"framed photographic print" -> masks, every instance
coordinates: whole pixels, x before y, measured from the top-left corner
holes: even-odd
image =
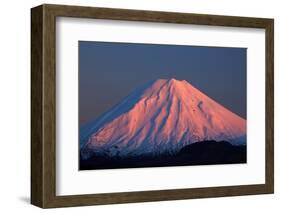
[[[31,9],[31,73],[32,92],[31,190],[31,204],[44,208],[169,200],[274,193],[274,154],[273,150],[274,112],[273,86],[274,54],[274,19],[224,16],[102,8],[55,5],[42,5]]]

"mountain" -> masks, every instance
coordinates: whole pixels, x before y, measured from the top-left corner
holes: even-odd
[[[233,113],[204,94],[184,80],[168,79],[170,80],[162,79],[149,82],[142,86],[136,89],[120,103],[118,104],[98,119],[80,128],[80,151],[82,159],[87,159],[95,155],[117,156],[121,157],[147,155],[160,155],[164,153],[168,153],[172,154],[178,151],[185,146],[197,142],[209,140],[222,141],[227,141],[234,145],[245,144],[246,140],[246,120]]]

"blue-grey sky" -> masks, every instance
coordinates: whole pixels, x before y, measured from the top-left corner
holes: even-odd
[[[175,45],[143,44],[106,42],[79,41],[79,119],[80,125],[88,122],[94,120],[113,106],[119,102],[132,91],[136,87],[148,81],[156,79],[166,79],[173,78],[187,81],[213,99],[241,117],[246,118],[246,62],[247,48],[241,48],[208,47]]]

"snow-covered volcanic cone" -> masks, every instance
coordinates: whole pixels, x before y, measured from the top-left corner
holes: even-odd
[[[90,157],[94,154],[112,156],[136,156],[144,154],[151,154],[172,153],[178,151],[184,146],[193,143],[207,140],[228,141],[234,145],[246,143],[246,120],[233,113],[201,92],[186,81],[160,79],[150,82],[135,90],[120,103],[96,120],[88,124],[80,129],[80,140],[81,156],[84,160]]]

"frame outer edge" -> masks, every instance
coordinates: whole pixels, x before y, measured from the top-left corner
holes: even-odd
[[[266,181],[267,189],[269,193],[274,193],[274,19],[270,19],[266,27]]]
[[[43,155],[42,124],[42,89],[43,55],[43,6],[39,6],[31,9],[31,204],[35,205],[39,207],[43,207],[43,202],[44,198],[43,194],[44,190],[43,185],[43,176],[42,159]]]
[[[53,9],[46,6],[48,5],[43,5],[43,55],[42,90],[42,104],[43,108],[42,117],[43,115],[42,124],[42,137],[43,143],[42,147],[43,151],[42,161],[43,167],[43,186],[44,190],[43,197],[43,204],[42,208],[48,208],[54,204],[52,204],[56,198],[56,17],[53,13]]]
[[[240,16],[218,15],[202,14],[188,13],[178,12],[156,11],[129,9],[94,7],[79,6],[67,5],[45,4],[43,5],[55,15],[53,16],[58,16],[78,18],[88,18],[105,19],[116,20],[133,21],[156,22],[162,23],[185,24],[205,25],[214,26],[238,27],[257,28],[265,28],[272,19],[266,18],[246,17]]]
[[[56,151],[55,153],[56,139],[55,133],[56,127],[56,101],[55,86],[56,85],[55,72],[55,17],[52,12],[45,4],[31,9],[31,26],[32,24],[31,49],[32,53],[31,62],[32,89],[31,91],[32,101],[31,106],[32,120],[31,163],[31,203],[36,206],[43,208],[47,208],[52,205],[52,203],[56,196],[56,186],[55,182],[56,164]]]

